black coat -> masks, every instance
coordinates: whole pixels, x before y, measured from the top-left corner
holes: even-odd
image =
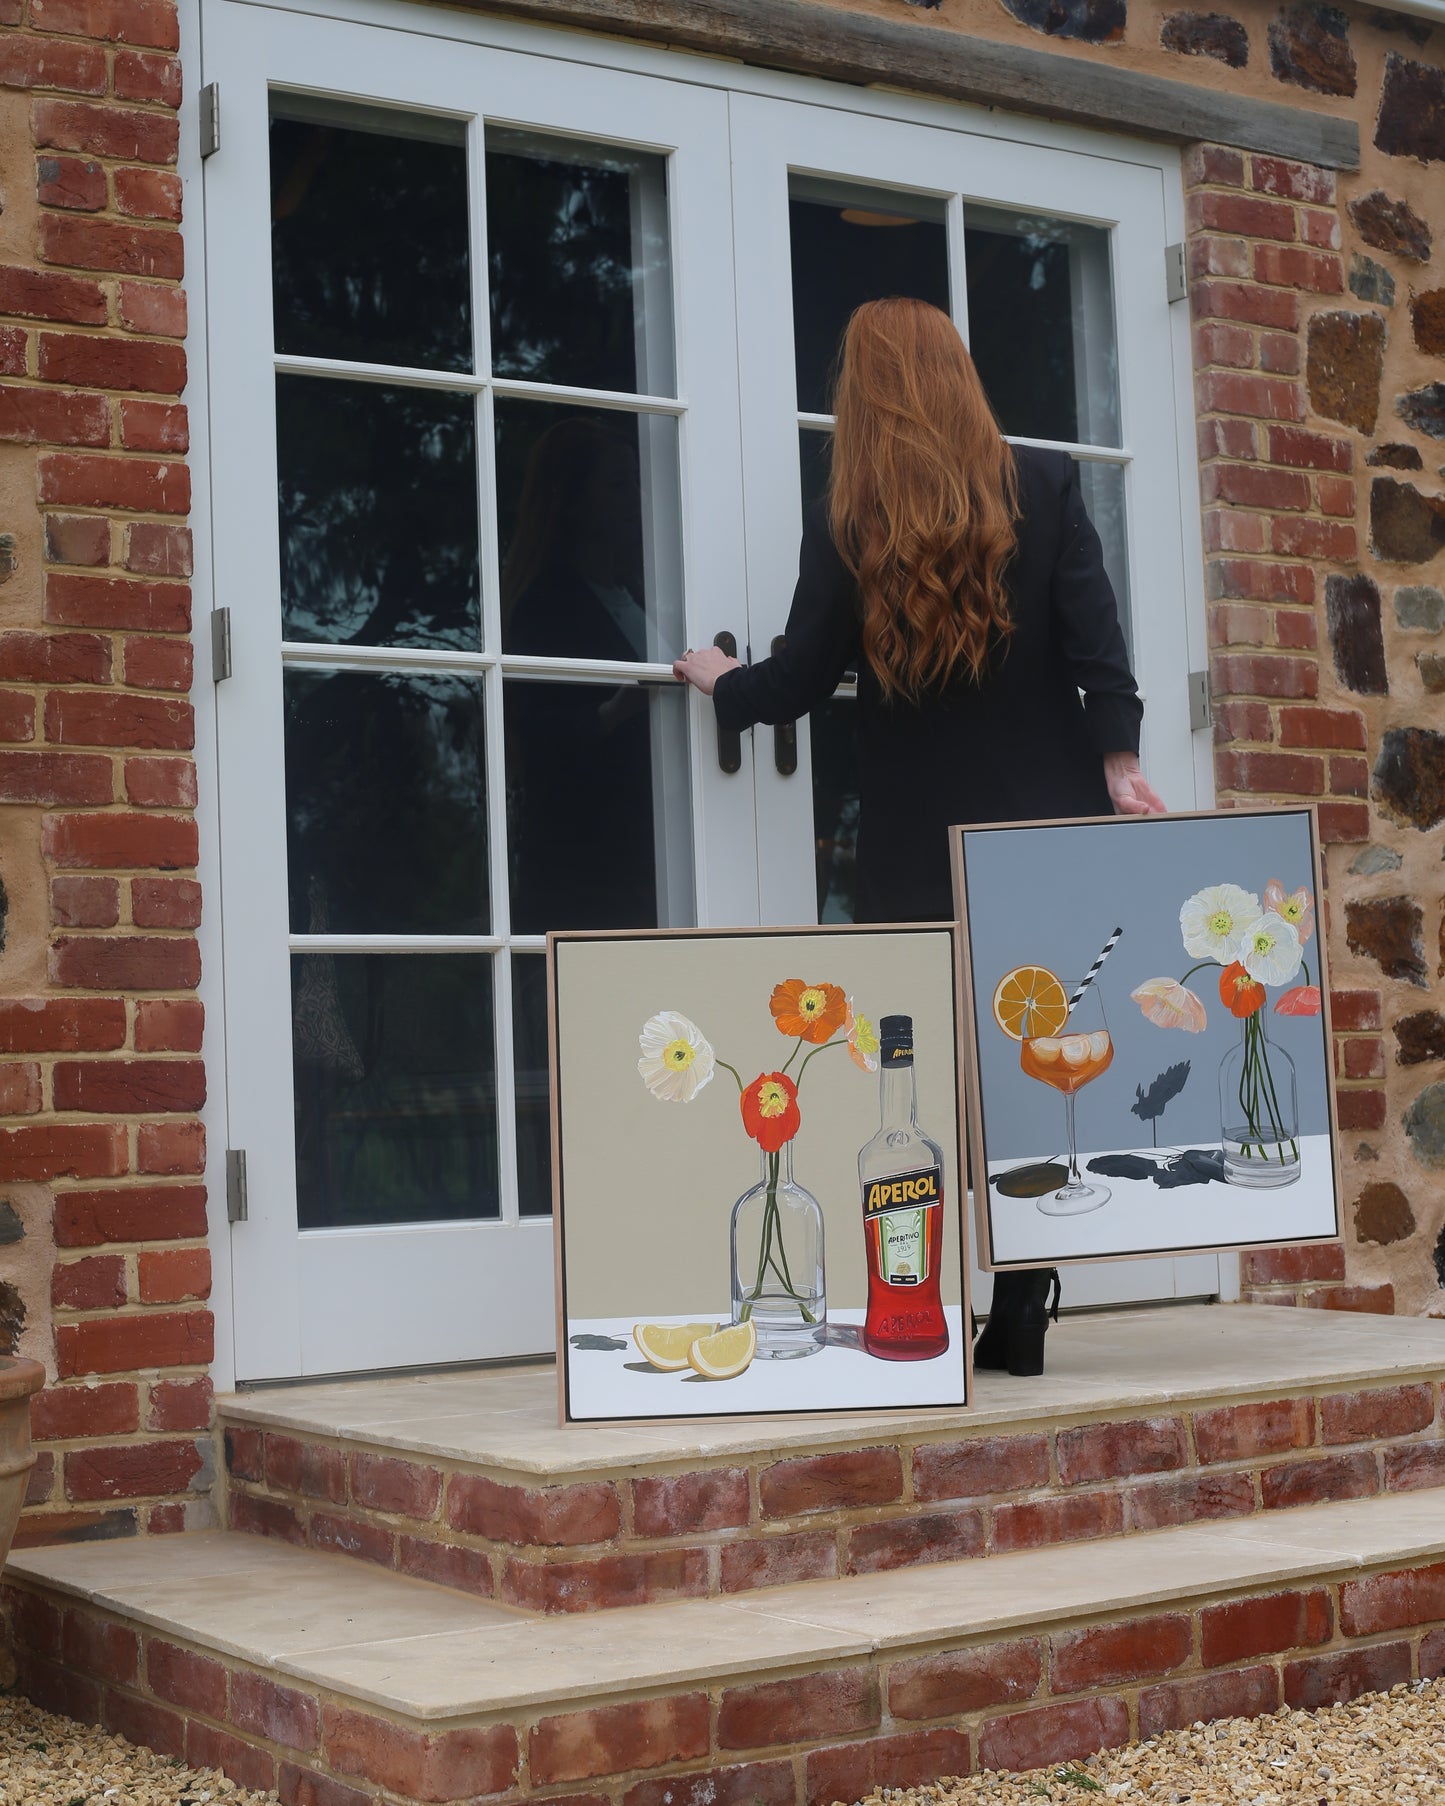
[[[979,681],[961,680],[915,704],[885,697],[862,652],[858,589],[832,542],[823,502],[806,510],[798,580],[780,654],[722,677],[713,692],[717,719],[727,729],[792,721],[822,703],[849,669],[858,671],[856,734],[859,775],[858,918],[873,921],[949,919],[954,915],[946,829],[954,824],[1089,816],[1111,812],[1101,758],[1109,751],[1137,752],[1142,713],[1097,535],[1085,510],[1077,469],[1068,454],[1016,447],[1019,488],[1018,543],[1006,576],[1013,631]]]

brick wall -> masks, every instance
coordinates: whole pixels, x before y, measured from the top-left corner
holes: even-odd
[[[211,1326],[200,1110],[205,1095],[199,974],[190,620],[185,326],[177,110],[182,86],[173,0],[0,0],[0,374],[0,530],[8,535],[0,593],[0,870],[7,891],[8,937],[0,962],[0,1234],[9,1268],[30,1278],[10,1305],[12,1340],[47,1363],[50,1381],[32,1410],[39,1453],[22,1540],[178,1529],[204,1511],[209,1455]]]

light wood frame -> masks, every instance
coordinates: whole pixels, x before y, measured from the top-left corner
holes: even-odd
[[[1340,1241],[1343,1233],[1339,1124],[1331,1055],[1333,1046],[1327,952],[1324,933],[1324,888],[1317,807],[1311,804],[1181,812],[1163,816],[1102,816],[956,825],[950,829],[950,856],[960,948],[961,982],[958,993],[964,1013],[957,1038],[964,1057],[959,1068],[962,1087],[960,1114],[967,1124],[970,1163],[977,1258],[983,1272],[1020,1271],[1055,1265],[1078,1265],[1100,1260],[1139,1260],[1213,1253],[1240,1252],[1253,1247],[1326,1245]],[[1293,1238],[1263,1237],[1256,1241],[1222,1241],[1025,1261],[999,1262],[994,1257],[984,1129],[977,1013],[970,942],[964,838],[967,834],[1095,825],[1126,826],[1142,832],[1163,821],[1204,820],[1238,821],[1242,816],[1303,815],[1308,819],[1318,930],[1316,942],[1333,1185],[1335,1226],[1333,1235]]]

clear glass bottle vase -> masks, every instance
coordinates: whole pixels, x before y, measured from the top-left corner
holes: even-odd
[[[1276,1188],[1296,1182],[1301,1171],[1296,1073],[1291,1056],[1268,1037],[1263,1009],[1241,1021],[1241,1038],[1222,1059],[1219,1074],[1222,1148],[1226,1183],[1249,1188]]]
[[[827,1339],[823,1217],[818,1201],[793,1179],[791,1141],[777,1153],[761,1152],[761,1180],[738,1199],[730,1217],[732,1322],[754,1321],[757,1332],[757,1357],[778,1359],[795,1358],[819,1352]]]

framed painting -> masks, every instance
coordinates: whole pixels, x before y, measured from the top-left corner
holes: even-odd
[[[1340,1234],[1328,987],[1315,915],[1321,888],[1317,826],[1312,808],[960,827],[951,832],[955,891],[962,935],[966,1092],[979,1260],[989,1270],[1332,1240]]]
[[[963,1166],[957,1035],[960,969],[956,928],[950,925],[552,934],[548,944],[560,1405],[563,1423],[826,1413],[968,1404],[970,1363],[960,1182]]]

